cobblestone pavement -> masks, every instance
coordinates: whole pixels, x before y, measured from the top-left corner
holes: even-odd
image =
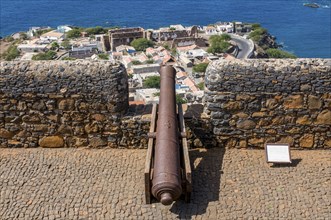
[[[191,203],[187,204],[181,201],[175,203],[171,206],[165,207],[158,203],[150,205],[144,205],[143,169],[146,150],[124,150],[104,149],[100,150],[78,149],[0,149],[0,219],[178,219],[331,219],[331,151],[292,151],[293,166],[273,166],[265,162],[264,151],[260,150],[225,150],[220,149],[202,150],[194,150],[190,152],[191,161],[194,166],[193,178],[194,182],[194,190]]]

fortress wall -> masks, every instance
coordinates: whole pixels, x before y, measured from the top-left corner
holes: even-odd
[[[295,148],[331,148],[331,59],[298,59],[264,60],[257,60],[216,61],[209,65],[205,79],[206,85],[204,113],[208,116],[218,145],[229,147],[263,147],[265,142],[279,142],[288,143]]]
[[[0,68],[0,147],[93,147],[146,148],[152,105],[128,105],[128,88],[126,71],[122,66],[109,64],[105,61],[46,61],[42,62],[2,62]],[[210,64],[206,74],[206,90],[203,104],[189,105],[184,116],[187,130],[188,142],[191,147],[246,147],[262,148],[265,142],[283,142],[297,148],[331,148],[331,59],[297,59],[295,60],[253,60],[217,61]]]
[[[42,61],[40,62],[1,62],[0,75],[0,146],[5,147],[54,147],[107,146],[117,146],[121,132],[121,118],[128,108],[128,87],[126,69],[118,65],[113,65],[108,62],[74,61]]]

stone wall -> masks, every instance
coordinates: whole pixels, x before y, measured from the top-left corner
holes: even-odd
[[[93,147],[146,148],[152,107],[151,105],[128,105],[127,75],[123,66],[112,64],[106,61],[46,61],[42,62],[2,62],[0,68],[0,147]],[[331,146],[331,59],[298,59],[296,60],[250,60],[218,61],[210,64],[206,74],[206,90],[203,104],[191,105],[184,109],[189,147],[263,147],[265,142],[284,142],[298,148],[327,148]]]
[[[119,65],[113,65],[108,62],[74,61],[45,61],[43,62],[2,62],[0,72],[0,146],[5,147],[68,147],[91,146],[95,147],[102,146],[117,146],[121,140],[122,130],[121,118],[128,108],[128,91],[127,76],[125,68]]]
[[[331,147],[331,59],[295,59],[293,60],[250,60],[218,61],[209,65],[206,75],[205,107],[204,111],[210,118],[210,122],[213,128],[213,133],[219,145],[229,147],[263,147],[266,142],[282,142],[298,148],[324,148]]]

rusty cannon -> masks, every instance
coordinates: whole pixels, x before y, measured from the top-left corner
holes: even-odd
[[[175,84],[176,70],[170,66],[162,66],[160,73],[160,97],[159,105],[153,105],[151,125],[150,128],[147,154],[145,168],[145,187],[146,203],[150,204],[154,198],[159,201],[164,205],[169,205],[178,199],[183,195],[188,203],[192,189],[191,170],[188,152],[185,127],[183,115],[182,105],[176,103]]]

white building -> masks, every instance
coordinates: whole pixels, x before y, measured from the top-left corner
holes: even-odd
[[[57,32],[61,33],[65,33],[73,29],[69,26],[67,25],[62,25],[57,27]]]
[[[143,101],[147,104],[151,104],[158,103],[159,101],[159,96],[156,94],[160,92],[160,90],[155,88],[150,88],[148,89],[140,89],[136,90],[135,102],[136,101]]]
[[[45,44],[39,45],[41,44],[21,44],[17,46],[17,48],[19,51],[28,53],[35,52],[43,52],[47,50],[47,46],[49,46]]]
[[[58,41],[64,39],[64,33],[60,33],[55,30],[48,32],[41,35],[40,38],[41,40],[45,40]]]
[[[216,28],[218,32],[223,33],[233,33],[234,31],[234,26],[232,22],[219,22],[217,23],[216,24]]]
[[[208,35],[217,35],[218,33],[217,28],[213,26],[209,26],[205,27],[205,34]]]
[[[136,65],[132,66],[132,70],[134,74],[148,73],[153,72],[159,72],[160,70],[160,65],[158,64],[146,64],[144,65]]]

